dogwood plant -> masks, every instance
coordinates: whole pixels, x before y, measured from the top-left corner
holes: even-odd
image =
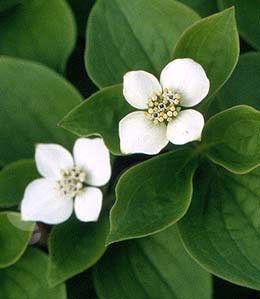
[[[126,100],[132,107],[142,110],[133,112],[125,116],[119,123],[119,131],[121,151],[126,154],[137,153],[143,153],[152,155],[158,153],[170,142],[177,145],[181,145],[196,140],[200,140],[202,131],[204,126],[204,119],[201,113],[193,109],[189,109],[183,110],[183,108],[193,107],[199,103],[207,96],[210,84],[206,74],[201,65],[189,58],[172,60],[162,71],[160,78],[160,82],[150,73],[143,71],[132,71],[125,74],[123,85],[123,93]]]
[[[99,138],[92,139],[80,138],[75,142],[73,150],[73,158],[69,151],[60,145],[56,144],[40,144],[36,146],[35,160],[38,171],[44,177],[33,181],[27,186],[21,205],[21,214],[23,220],[32,221],[39,221],[50,224],[56,224],[66,221],[71,215],[74,207],[76,217],[80,220],[85,222],[97,220],[101,211],[102,203],[102,192],[98,187],[104,185],[109,181],[111,174],[110,158],[109,152],[105,146],[103,140]]]

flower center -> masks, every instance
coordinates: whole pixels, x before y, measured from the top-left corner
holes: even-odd
[[[62,178],[58,181],[57,182],[57,187],[58,191],[63,198],[69,198],[69,199],[73,198],[79,194],[82,190],[84,186],[83,184],[85,180],[86,176],[86,173],[79,167],[76,166],[71,169],[63,170],[62,171]]]
[[[164,89],[162,93],[155,94],[151,97],[148,100],[148,108],[146,112],[145,112],[148,118],[155,124],[165,123],[166,124],[172,121],[177,116],[181,109],[180,104],[180,100],[181,98],[179,94],[172,90],[166,89]]]

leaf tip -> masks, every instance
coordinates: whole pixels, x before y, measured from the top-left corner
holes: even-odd
[[[235,6],[234,5],[230,7],[224,10],[223,9],[223,14],[225,14],[229,15],[233,17],[235,17]]]

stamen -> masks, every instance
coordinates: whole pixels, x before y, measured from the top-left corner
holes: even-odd
[[[66,199],[71,199],[78,195],[82,190],[84,186],[83,184],[85,180],[86,176],[86,173],[80,168],[76,166],[71,169],[63,170],[62,169],[61,175],[62,173],[62,178],[58,181],[57,182],[57,192],[58,190],[60,196]]]
[[[178,114],[181,110],[180,103],[181,96],[179,94],[172,90],[168,89],[164,89],[162,93],[155,94],[151,97],[148,100],[148,108],[146,112],[145,112],[148,118],[155,124],[162,124],[162,123],[166,124],[170,122],[175,118],[176,118]]]

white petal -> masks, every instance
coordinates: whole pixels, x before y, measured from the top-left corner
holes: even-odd
[[[202,139],[201,138],[201,134],[204,126],[204,120],[203,115],[199,112],[195,110],[191,109],[189,109],[180,112],[176,119],[169,123],[167,127],[167,136],[168,138],[173,144],[180,145],[193,141]]]
[[[43,179],[44,178],[35,180],[28,185],[25,191],[24,197],[21,203],[21,215],[23,220],[28,221],[38,221],[43,222],[49,224],[56,224],[61,223],[65,221],[71,216],[73,209],[73,203],[72,199],[66,199],[59,197],[56,188],[55,190],[56,184],[55,180]]]
[[[160,80],[163,88],[173,89],[173,90],[181,95],[181,105],[185,107],[190,107],[194,106],[203,100],[207,96],[209,89],[210,83],[204,70],[201,65],[189,58],[185,58],[183,59],[178,59],[174,60],[167,65],[162,71]]]
[[[138,153],[142,153],[152,155],[159,153],[168,143],[166,136],[166,127],[164,124],[160,125],[156,125],[151,122],[147,117],[144,112],[140,111],[136,111],[131,113],[127,115],[120,121],[119,125],[119,129],[120,145],[122,153],[127,154]]]
[[[149,73],[144,71],[132,71],[125,74],[124,78],[123,87],[123,93],[125,98],[129,104],[138,109],[147,109],[147,102],[148,98],[152,96],[155,93],[160,93],[162,89],[160,84],[156,77]]]
[[[36,146],[35,159],[37,167],[40,174],[47,178],[59,179],[61,175],[61,171],[73,167],[73,160],[72,156],[69,151],[60,145],[56,144],[39,144]]]
[[[103,197],[102,193],[98,188],[92,187],[88,187],[83,190],[82,194],[78,195],[75,199],[75,213],[78,219],[85,222],[93,221],[97,221],[101,210]]]
[[[86,138],[81,138],[76,141],[73,151],[74,158],[76,165],[81,167],[86,173],[86,182],[91,185],[97,186],[101,186],[105,184],[109,181],[111,175],[111,171],[110,158],[109,152],[101,138],[90,139]]]

